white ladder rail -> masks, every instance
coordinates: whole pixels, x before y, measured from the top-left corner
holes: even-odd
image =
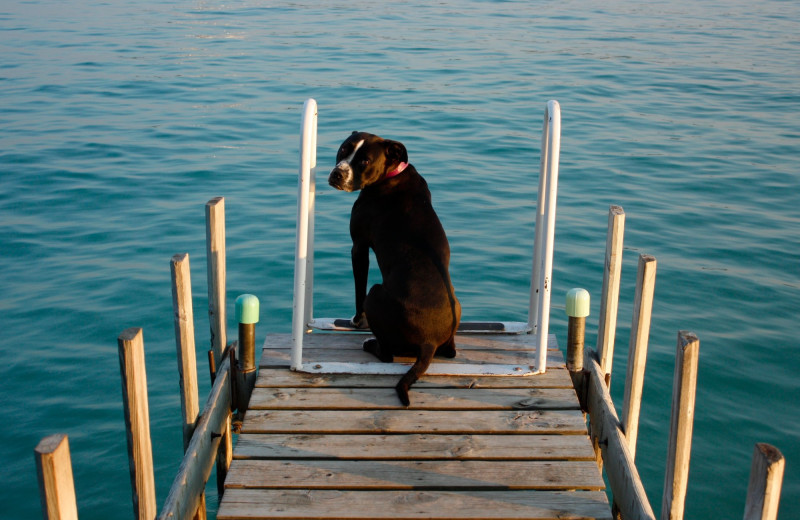
[[[560,129],[561,125],[560,106],[556,100],[549,100],[544,115],[542,138],[539,186],[535,230],[535,236],[528,325],[532,333],[537,335],[537,372],[546,371],[546,349],[540,347],[547,344],[547,338],[549,330],[550,300],[552,285],[552,266],[560,145]]]
[[[315,99],[309,99],[304,103],[301,131],[297,227],[294,281],[294,299],[293,303],[291,369],[299,371],[302,367],[302,351],[303,337],[308,323],[312,320],[313,310],[313,263],[314,195],[315,191],[313,170],[316,164],[317,105]]]

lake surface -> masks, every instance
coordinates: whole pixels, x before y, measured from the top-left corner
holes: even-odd
[[[742,516],[754,442],[772,442],[787,458],[780,519],[800,518],[800,363],[796,333],[800,303],[800,29],[800,3],[787,1],[562,2],[350,2],[31,0],[0,5],[0,318],[2,333],[0,460],[3,468],[2,517],[23,519],[40,516],[33,449],[42,437],[60,431],[69,435],[80,519],[130,518],[132,514],[116,338],[127,327],[144,327],[157,493],[162,504],[183,454],[168,261],[174,253],[190,253],[200,375],[209,343],[206,309],[204,203],[217,195],[226,197],[229,317],[237,294],[253,293],[262,300],[257,335],[290,331],[299,135],[302,101],[312,96],[319,104],[319,178],[333,165],[337,145],[354,129],[404,141],[412,162],[428,181],[452,247],[451,273],[467,319],[526,320],[542,119],[546,100],[557,99],[562,109],[562,144],[551,323],[562,347],[567,340],[563,296],[571,287],[585,287],[593,296],[586,343],[595,343],[608,207],[621,204],[626,212],[626,241],[612,394],[621,403],[638,254],[656,255],[658,270],[637,463],[654,509],[660,512],[677,330],[691,330],[700,337],[700,367],[686,518],[736,518]],[[353,197],[321,184],[318,191],[316,308],[319,315],[350,316],[353,310],[347,223]]]

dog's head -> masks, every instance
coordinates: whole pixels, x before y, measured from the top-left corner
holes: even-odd
[[[400,142],[384,139],[372,134],[361,132],[353,132],[342,144],[338,151],[336,159],[337,164],[331,172],[328,181],[331,186],[337,189],[350,192],[360,190],[383,179],[389,178],[401,172],[407,165],[408,158],[406,148]]]

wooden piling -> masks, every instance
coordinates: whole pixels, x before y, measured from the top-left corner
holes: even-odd
[[[600,361],[600,365],[605,375],[607,384],[609,383],[612,369],[619,292],[622,257],[625,213],[622,207],[614,205],[609,207],[607,239],[606,246],[602,292],[597,342],[597,351]]]
[[[566,367],[572,372],[578,372],[583,370],[584,342],[585,336],[585,317],[569,317],[568,326],[567,355]]]
[[[590,295],[585,289],[575,288],[567,292],[565,309],[568,316],[567,358],[566,365],[582,408],[586,410],[586,390],[584,366],[585,344],[585,322],[590,310]]]
[[[639,257],[633,314],[622,412],[622,420],[623,428],[631,455],[635,459],[636,447],[647,352],[657,263],[654,256],[641,254]]]
[[[138,520],[152,520],[156,514],[156,502],[148,401],[142,328],[128,328],[118,336],[119,357],[122,380],[122,389],[125,421],[127,433],[129,461],[134,515]]]
[[[211,345],[214,352],[215,364],[218,366],[227,341],[226,332],[226,309],[225,305],[226,277],[225,228],[225,206],[223,197],[217,197],[207,202],[205,207],[206,221],[206,241],[208,284],[208,298],[211,339]]]
[[[183,440],[184,454],[188,448],[198,420],[199,412],[199,402],[192,299],[189,255],[185,253],[174,255],[171,260],[171,267],[174,323],[177,353],[183,427]],[[195,519],[206,519],[205,495],[201,495]]]
[[[238,330],[239,363],[237,373],[238,378],[236,382],[238,415],[240,420],[244,417],[256,381],[255,346],[255,325],[259,319],[259,301],[257,297],[251,294],[243,294],[236,299],[235,312]]]
[[[226,321],[226,266],[224,197],[216,197],[207,202],[205,207],[206,217],[206,243],[208,274],[209,314],[211,337],[211,344],[216,367],[220,365],[220,359],[227,346]],[[229,410],[226,426],[223,430],[217,463],[217,478],[218,490],[221,496],[224,490],[224,479],[232,459],[232,452],[231,415]]]
[[[182,414],[183,420],[183,440],[184,452],[188,446],[199,415],[199,400],[198,393],[192,301],[190,274],[189,255],[185,253],[172,256],[171,263],[172,289],[175,334],[178,362]]]
[[[77,506],[67,434],[54,434],[42,439],[35,449],[35,454],[43,516],[44,520],[77,520]]]
[[[238,333],[239,358],[242,369],[249,371],[251,370],[255,370],[255,323],[239,323]]]
[[[661,520],[679,520],[683,518],[688,479],[695,403],[699,349],[699,340],[694,333],[681,330],[678,334],[673,390],[671,420],[667,463],[662,503]]]
[[[237,371],[238,379],[236,383],[237,395],[237,405],[239,413],[239,417],[243,418],[244,413],[248,406],[250,397],[252,390],[255,385],[256,376],[255,355],[255,324],[238,323],[238,332],[239,362]]]
[[[785,464],[785,459],[779,450],[773,446],[765,443],[756,443],[754,450],[753,458],[744,515],[744,520],[776,520],[777,516]]]

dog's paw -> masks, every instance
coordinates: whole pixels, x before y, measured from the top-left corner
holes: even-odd
[[[372,338],[367,340],[363,343],[362,347],[364,351],[374,355],[382,362],[389,363],[393,362],[394,358],[392,354],[384,352],[381,349],[377,339]]]
[[[363,342],[362,347],[364,351],[372,354],[376,356],[378,355],[378,344],[377,339],[372,338]]]
[[[396,390],[397,394],[402,404],[407,407],[410,406],[410,401],[408,392],[409,390],[409,386],[405,384],[404,385],[402,381],[396,385]]]
[[[359,329],[368,329],[369,325],[365,313],[361,312],[363,313],[358,314],[352,318],[350,322],[352,327]]]
[[[438,356],[448,358],[455,358],[457,353],[456,352],[455,344],[451,343],[449,344],[443,345],[438,348],[435,355]]]

